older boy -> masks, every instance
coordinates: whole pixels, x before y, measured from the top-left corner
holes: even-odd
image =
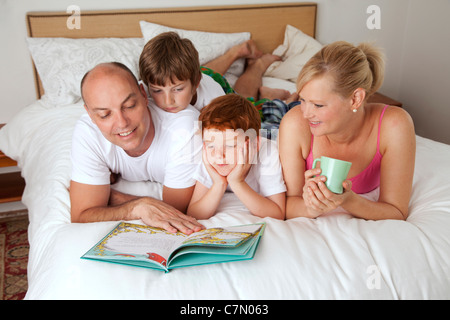
[[[200,66],[198,51],[189,39],[181,38],[176,32],[165,32],[154,37],[145,45],[139,59],[140,78],[147,87],[149,95],[158,107],[168,112],[175,113],[185,109],[190,105],[200,111],[206,105],[210,103],[212,99],[235,91],[251,100],[263,99],[259,103],[268,99],[285,99],[290,93],[284,90],[262,87],[262,76],[271,63],[281,58],[271,54],[264,54],[258,50],[254,42],[249,40],[233,47],[223,55],[205,64],[205,66]],[[247,58],[247,67],[245,72],[237,79],[234,90],[229,84],[226,79],[222,76],[233,62],[240,58]]]
[[[224,90],[214,79],[209,76],[202,74],[199,61],[198,53],[191,41],[180,37],[176,32],[167,32],[159,35],[150,40],[145,46],[141,54],[139,61],[140,78],[147,87],[149,95],[154,101],[157,106],[167,112],[175,113],[184,110],[191,104],[195,109],[200,110],[214,98],[225,94]]]

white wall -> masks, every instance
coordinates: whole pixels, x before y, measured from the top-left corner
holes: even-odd
[[[449,26],[450,22],[445,15],[450,11],[450,2],[446,0],[423,1],[419,0],[317,0],[318,6],[316,39],[325,44],[338,40],[344,40],[355,43],[370,41],[384,48],[387,58],[386,80],[380,91],[385,94],[404,102],[406,108],[414,118],[417,133],[423,136],[450,143],[450,127],[445,122],[450,120],[450,109],[447,105],[448,89],[450,85],[450,63],[446,60],[450,55]],[[0,38],[2,45],[0,52],[0,123],[8,122],[17,112],[36,99],[31,60],[25,42],[26,33],[25,14],[29,11],[65,11],[68,6],[74,4],[85,10],[128,8],[163,7],[271,3],[278,0],[133,0],[126,1],[118,0],[103,1],[94,0],[0,0]],[[373,30],[367,29],[366,22],[370,15],[366,11],[370,5],[378,5],[381,10],[381,28]],[[282,2],[302,2],[294,0],[282,0]]]
[[[380,91],[385,94],[395,99],[398,98],[399,85],[401,72],[400,65],[402,41],[403,36],[407,17],[407,9],[409,0],[335,0],[329,1],[320,2],[317,19],[317,31],[316,38],[324,44],[339,40],[344,40],[356,44],[363,42],[370,42],[382,48],[386,56],[386,72],[384,84]],[[379,29],[369,29],[367,26],[367,21],[372,14],[367,13],[367,8],[372,5],[377,5],[380,9],[381,24]]]
[[[421,1],[417,0],[411,0],[409,4],[401,61],[401,74],[398,98],[403,101],[414,120],[416,125],[416,133],[423,136],[450,144],[450,20],[448,16],[450,12],[450,1],[446,0]]]

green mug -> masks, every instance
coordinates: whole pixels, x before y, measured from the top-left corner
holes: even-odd
[[[320,162],[321,175],[325,176],[327,179],[325,183],[328,189],[334,193],[340,194],[343,193],[343,188],[342,183],[346,179],[352,164],[353,163],[323,156],[314,160],[312,168],[316,168],[316,163]]]

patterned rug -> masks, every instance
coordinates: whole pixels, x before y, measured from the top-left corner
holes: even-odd
[[[27,236],[28,220],[27,218],[23,219],[14,220],[0,223],[0,300],[19,300],[23,299],[28,288],[27,275],[27,269],[29,245]]]

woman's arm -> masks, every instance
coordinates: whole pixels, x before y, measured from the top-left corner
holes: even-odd
[[[303,198],[303,190],[305,183],[305,160],[306,156],[303,153],[302,143],[306,139],[310,139],[311,135],[302,125],[303,116],[299,107],[295,107],[284,116],[281,122],[279,130],[278,141],[279,152],[285,183],[287,188],[286,213],[286,218],[288,219],[302,216],[307,217],[315,217],[319,215],[313,212],[309,212],[307,207]]]
[[[359,217],[369,219],[406,219],[408,216],[408,210],[412,188],[413,177],[415,164],[416,140],[413,121],[409,114],[403,109],[391,106],[387,109],[381,126],[380,145],[380,151],[383,156],[381,164],[380,191],[379,199],[376,206],[368,205],[367,210],[357,210],[357,203],[355,208],[349,207],[350,212]]]
[[[383,156],[381,163],[380,186],[380,195],[377,202],[373,202],[355,194],[351,195],[347,201],[343,204],[343,208],[356,217],[373,220],[386,219],[398,219],[405,220],[408,216],[408,210],[411,193],[415,163],[416,141],[413,121],[408,113],[403,109],[396,107],[389,107],[385,113],[381,127],[380,144],[380,151]]]
[[[344,182],[345,192],[341,195],[337,195],[329,191],[323,183],[307,183],[311,193],[315,198],[315,205],[317,209],[326,212],[340,206],[351,214],[356,217],[370,220],[393,219],[405,220],[408,215],[408,209],[412,187],[415,159],[415,137],[414,126],[411,118],[405,110],[395,107],[391,107],[386,112],[382,124],[380,140],[380,151],[383,155],[381,164],[380,185],[380,195],[378,201],[371,201],[351,191],[351,181]]]

